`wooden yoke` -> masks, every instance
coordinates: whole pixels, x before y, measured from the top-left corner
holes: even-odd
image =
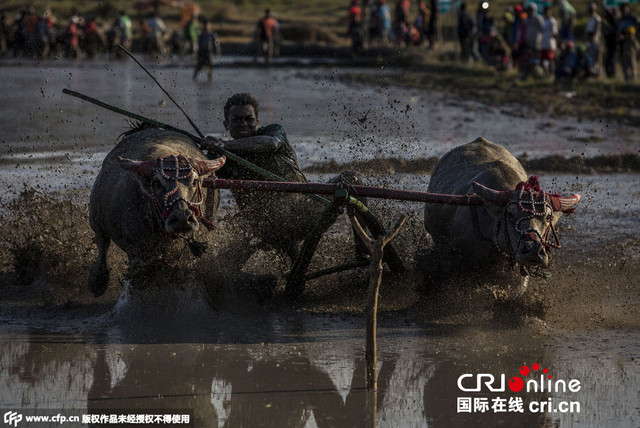
[[[366,352],[365,352],[367,368],[367,389],[377,390],[377,360],[376,335],[378,295],[381,282],[383,269],[382,264],[384,248],[397,234],[407,219],[407,216],[403,214],[392,230],[383,236],[379,236],[375,241],[368,236],[359,223],[355,216],[350,216],[350,220],[354,229],[366,246],[371,255],[370,277],[367,304],[366,307]]]

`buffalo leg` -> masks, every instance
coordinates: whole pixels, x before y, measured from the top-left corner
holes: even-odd
[[[108,265],[107,256],[108,251],[111,241],[109,236],[98,233],[96,233],[95,240],[98,247],[98,257],[90,272],[89,283],[89,288],[95,297],[101,296],[107,289],[109,282],[109,276],[110,270]]]

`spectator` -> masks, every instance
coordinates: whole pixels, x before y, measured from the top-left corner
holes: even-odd
[[[526,46],[532,50],[533,56],[537,57],[541,47],[543,34],[544,20],[537,12],[537,5],[534,3],[530,3],[527,7],[527,14],[528,16],[525,22],[526,27],[525,34],[525,40]]]
[[[639,48],[638,42],[636,36],[636,26],[627,26],[623,32],[621,43],[621,58],[624,77],[626,81],[634,81],[637,77],[637,59]]]
[[[199,73],[203,68],[207,68],[208,83],[212,82],[212,69],[213,65],[212,58],[212,54],[219,58],[220,54],[220,45],[217,37],[213,30],[213,25],[211,22],[205,21],[203,32],[198,36],[197,43],[198,43],[197,54],[198,59],[192,80],[196,81]]]
[[[31,6],[28,10],[25,16],[26,43],[27,56],[30,56],[34,54],[36,50],[36,44],[34,39],[36,26],[39,20],[38,16],[37,16],[35,7]]]
[[[618,43],[617,23],[619,19],[619,10],[616,8],[607,7],[605,4],[605,0],[603,0],[603,11],[602,30],[605,50],[604,55],[604,67],[608,78],[615,77],[615,59]]]
[[[409,27],[403,22],[401,22],[399,26],[400,27],[396,29],[395,34],[395,42],[396,46],[401,47],[403,47],[407,45],[409,38]]]
[[[369,18],[369,41],[372,45],[377,43],[380,41],[381,33],[381,25],[379,12],[380,2],[377,0],[372,3]]]
[[[554,0],[555,4],[559,4],[560,9],[559,11],[560,25],[559,36],[560,40],[574,41],[573,31],[575,26],[576,12],[574,7],[570,4],[568,0]]]
[[[51,42],[51,36],[48,18],[46,12],[38,21],[35,28],[33,38],[33,43],[36,57],[41,58],[46,58],[49,54]]]
[[[265,58],[265,62],[269,64],[274,54],[275,36],[278,28],[278,24],[270,9],[266,9],[264,17],[258,21],[257,28],[257,34],[258,40],[256,52],[254,59],[256,61],[259,54],[263,54]]]
[[[516,10],[518,14],[515,23],[517,25],[514,30],[512,49],[512,56],[514,63],[521,65],[522,62],[527,60],[526,53],[527,55],[526,42],[526,27],[527,13],[523,11],[521,7],[517,6]]]
[[[412,25],[409,25],[408,30],[408,34],[407,39],[405,42],[407,46],[419,46],[422,40],[421,33],[416,26]]]
[[[69,58],[78,59],[81,57],[81,52],[79,46],[79,30],[78,26],[79,22],[79,17],[74,14],[71,19],[65,31],[64,38],[65,56]]]
[[[555,72],[555,81],[570,80],[577,62],[577,54],[575,50],[574,43],[571,41],[564,40],[560,42],[560,51]]]
[[[522,25],[523,20],[522,15],[524,11],[521,5],[516,5],[514,9],[514,18],[511,26],[510,37],[506,40],[510,46],[514,49],[518,46],[516,46],[518,39],[518,32]]]
[[[144,18],[140,18],[139,23],[141,38],[141,46],[143,53],[151,54],[151,34],[152,30],[148,23]]]
[[[414,25],[419,34],[419,40],[417,44],[421,44],[427,39],[428,29],[428,23],[430,19],[430,12],[426,5],[422,0],[419,3],[418,13],[415,20]]]
[[[480,32],[483,26],[483,21],[486,14],[489,8],[489,2],[486,0],[479,0],[476,12],[476,24],[479,32]]]
[[[410,0],[397,0],[396,4],[395,15],[395,24],[396,28],[399,28],[400,24],[404,23],[408,27],[410,19],[409,20]]]
[[[555,69],[555,52],[557,48],[556,38],[558,35],[558,31],[557,22],[552,15],[552,11],[550,7],[546,7],[544,10],[544,22],[543,27],[540,58],[543,68],[547,74],[554,75]]]
[[[581,45],[576,48],[577,55],[576,64],[573,70],[572,77],[575,80],[584,80],[591,77],[597,77],[598,73],[597,67],[594,59],[590,56],[585,47]]]
[[[382,44],[384,45],[388,44],[391,34],[391,27],[392,29],[391,20],[391,14],[390,9],[385,0],[379,0],[379,4],[378,13],[380,22],[381,30],[381,36]]]
[[[495,30],[494,16],[491,10],[487,10],[484,15],[482,21],[482,26],[478,26],[478,44],[480,56],[486,61],[489,62],[488,58],[489,52],[489,48],[491,40],[491,35]]]
[[[477,58],[474,52],[473,44],[473,40],[476,28],[475,23],[471,15],[467,10],[466,4],[464,2],[460,4],[458,12],[458,18],[457,31],[461,49],[461,60],[464,62],[470,62],[472,57],[477,60]]]
[[[359,53],[362,49],[363,44],[362,35],[362,20],[363,16],[361,8],[359,6],[359,0],[352,0],[350,9],[349,10],[349,25],[348,30],[352,43],[352,48],[354,53]]]
[[[14,58],[22,54],[26,54],[27,46],[27,35],[25,25],[25,13],[21,8],[14,19],[13,24],[13,50]]]
[[[506,42],[504,40],[495,30],[490,35],[490,39],[487,60],[488,64],[495,67],[498,71],[504,71],[510,68],[509,53],[509,49]]]
[[[157,12],[156,12],[147,20],[147,24],[150,29],[148,36],[149,46],[149,53],[153,55],[154,54],[164,55],[166,50],[165,47],[165,43],[168,32],[166,25]]]
[[[198,13],[193,13],[191,17],[185,24],[183,28],[183,36],[185,43],[184,52],[187,55],[197,54],[199,44],[198,35],[199,28],[198,23]]]
[[[434,47],[437,37],[437,22],[439,18],[440,13],[438,0],[430,0],[430,6],[429,11],[430,11],[428,24],[427,25],[427,38],[429,42],[428,48],[431,49]]]
[[[83,32],[83,48],[86,53],[87,59],[93,59],[95,55],[98,51],[103,45],[101,37],[99,33],[99,29],[93,17],[88,17],[84,24],[82,28]]]
[[[9,29],[6,23],[6,16],[3,11],[0,15],[0,57],[4,57],[7,53],[8,49],[9,34]]]
[[[502,25],[502,38],[510,47],[513,43],[512,36],[513,29],[513,25],[515,20],[512,9],[508,7],[501,19]]]
[[[620,38],[624,37],[624,32],[627,27],[631,26],[637,29],[639,25],[640,27],[640,22],[635,14],[632,13],[628,4],[624,3],[620,5],[620,12],[621,16],[618,22],[617,28]]]
[[[132,22],[129,16],[122,9],[119,13],[117,24],[118,33],[119,33],[120,42],[122,46],[129,50],[131,49],[132,39],[133,35],[132,26]]]
[[[589,54],[594,61],[599,62],[599,51],[601,32],[602,20],[597,11],[597,6],[594,2],[588,5],[589,16],[585,28],[585,37],[586,47]]]

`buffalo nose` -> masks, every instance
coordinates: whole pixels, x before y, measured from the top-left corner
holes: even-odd
[[[520,249],[520,251],[524,259],[528,261],[537,263],[546,264],[548,257],[545,247],[538,241],[531,240],[527,240],[522,242]]]
[[[180,212],[172,213],[167,219],[165,223],[166,228],[169,233],[180,232],[187,232],[192,230],[196,228],[198,224],[197,218],[195,216],[191,211],[186,212],[182,211]]]

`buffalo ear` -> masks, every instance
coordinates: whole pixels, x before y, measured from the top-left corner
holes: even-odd
[[[200,159],[188,159],[200,177],[208,175],[220,169],[225,164],[226,160],[226,156],[221,156],[215,159],[202,160]]]
[[[138,161],[120,157],[118,157],[119,164],[122,168],[139,176],[147,178],[152,178],[154,171],[153,171],[157,161]]]

